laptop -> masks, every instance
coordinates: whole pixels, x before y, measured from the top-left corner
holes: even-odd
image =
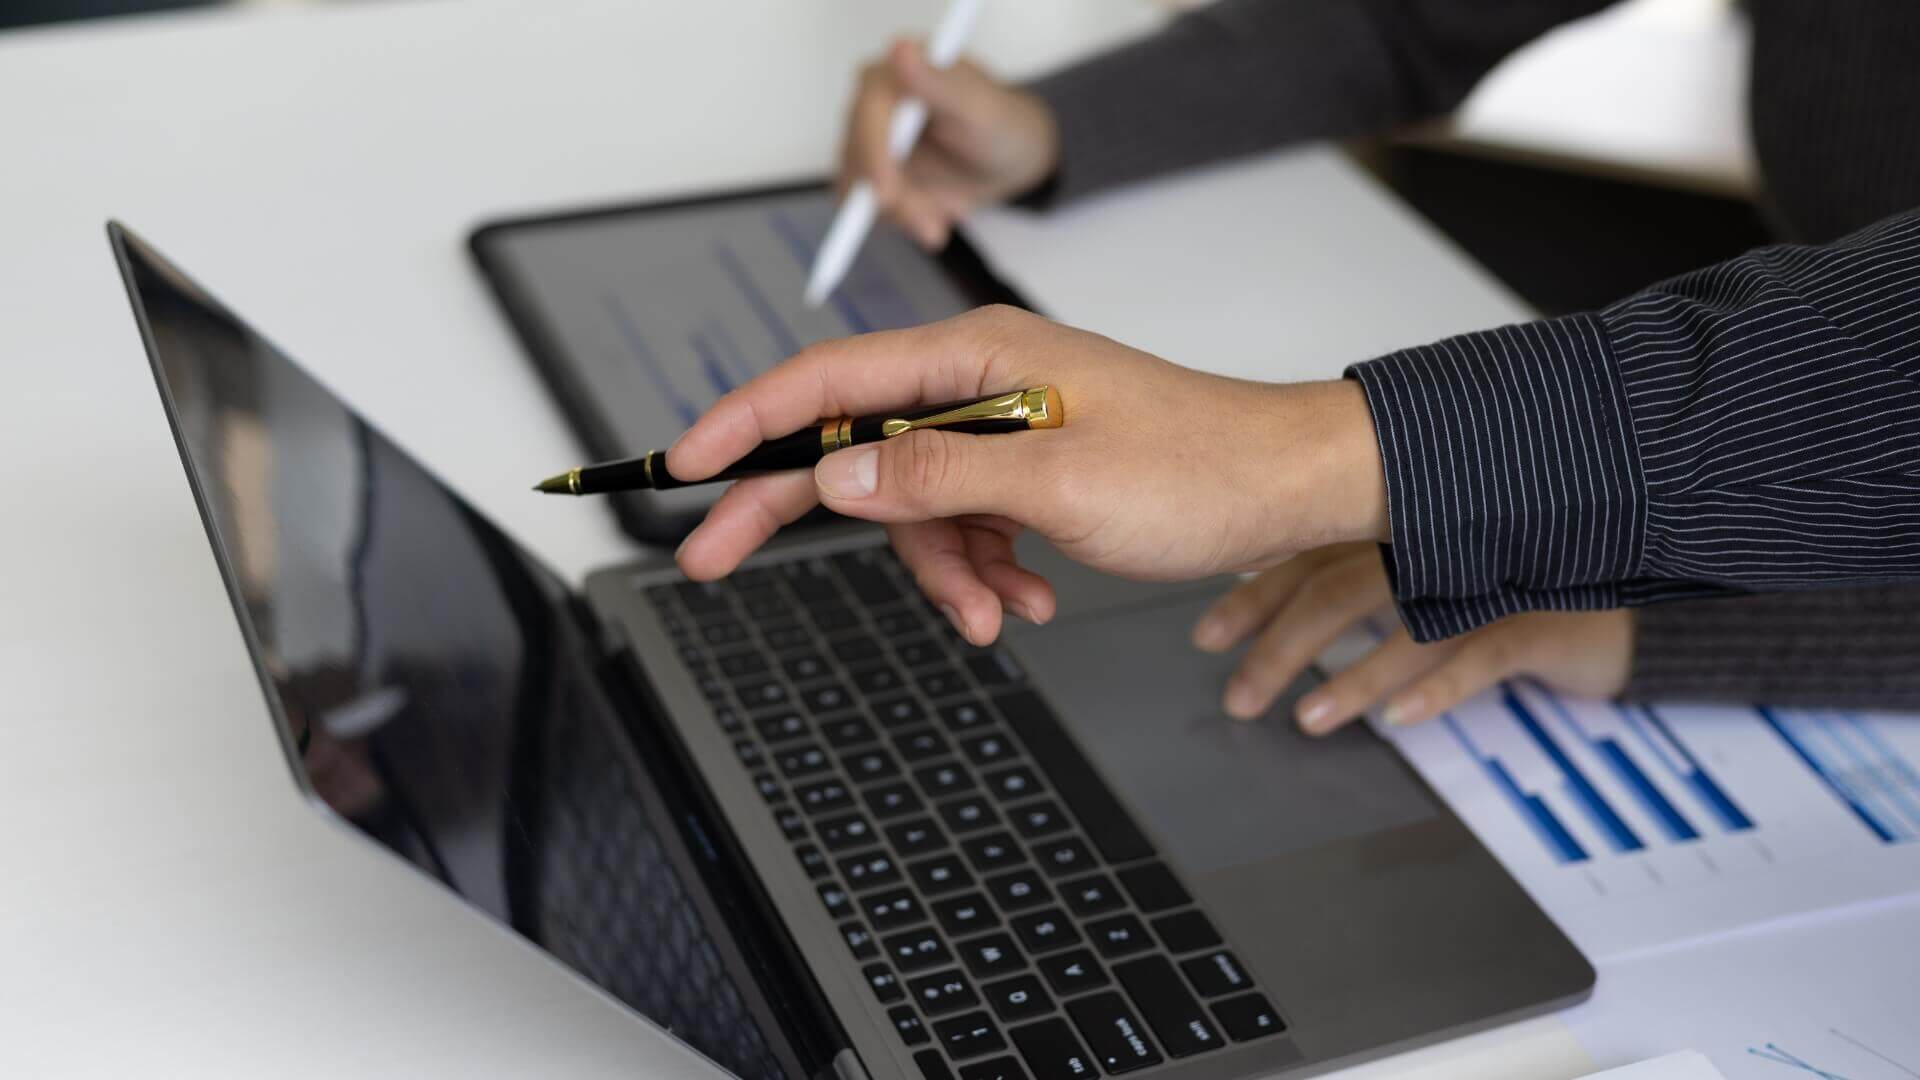
[[[1100,578],[1036,547],[1025,556],[1060,587],[1060,616],[1046,628],[1015,628],[991,648],[967,646],[918,595],[871,526],[822,527],[768,547],[723,583],[691,584],[658,555],[592,573],[577,592],[130,230],[108,229],[189,480],[297,784],[323,810],[489,914],[734,1076],[1042,1080],[1122,1075],[1200,1080],[1313,1073],[1550,1010],[1585,997],[1595,976],[1576,949],[1393,751],[1360,726],[1319,741],[1298,736],[1282,711],[1250,726],[1224,721],[1213,703],[1233,660],[1188,648],[1186,627],[1225,584],[1141,585]]]

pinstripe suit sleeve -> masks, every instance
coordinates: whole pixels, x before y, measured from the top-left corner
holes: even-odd
[[[1391,536],[1386,559],[1401,614],[1418,640],[1439,639],[1519,611],[1637,605],[1670,598],[1920,579],[1920,210],[1892,218],[1827,246],[1775,246],[1660,284],[1598,312],[1468,334],[1382,357],[1348,369],[1368,397],[1386,470]]]

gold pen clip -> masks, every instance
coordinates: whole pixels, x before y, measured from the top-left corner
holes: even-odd
[[[1058,428],[1064,421],[1064,410],[1058,396],[1046,385],[970,403],[954,409],[913,420],[895,418],[883,421],[881,429],[882,438],[892,438],[918,429],[941,427],[964,422],[987,420],[1024,421],[1029,429]]]

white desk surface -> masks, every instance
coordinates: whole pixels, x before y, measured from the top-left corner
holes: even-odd
[[[266,14],[173,14],[0,38],[0,484],[7,512],[0,533],[0,854],[0,1074],[24,1076],[694,1075],[701,1067],[623,1009],[308,807],[295,795],[181,471],[101,228],[109,215],[130,223],[569,575],[633,553],[596,507],[560,507],[525,495],[528,466],[572,458],[576,449],[464,258],[464,234],[484,215],[819,173],[830,159],[853,63],[897,27],[930,23],[932,0],[642,4],[622,0],[416,0]],[[1328,375],[1372,350],[1521,315],[1517,304],[1333,155],[1311,150],[1114,197],[1040,223],[1000,214],[981,224],[984,245],[1046,308],[1200,366],[1277,376]],[[1026,71],[1147,23],[1147,7],[1107,0],[996,6],[978,51],[1009,71]],[[1421,1054],[1393,1069],[1515,1076],[1572,1076],[1584,1058],[1552,1020]]]

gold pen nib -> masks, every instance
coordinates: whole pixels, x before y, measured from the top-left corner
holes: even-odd
[[[579,494],[579,470],[576,468],[541,481],[532,489],[538,492],[557,494]]]

